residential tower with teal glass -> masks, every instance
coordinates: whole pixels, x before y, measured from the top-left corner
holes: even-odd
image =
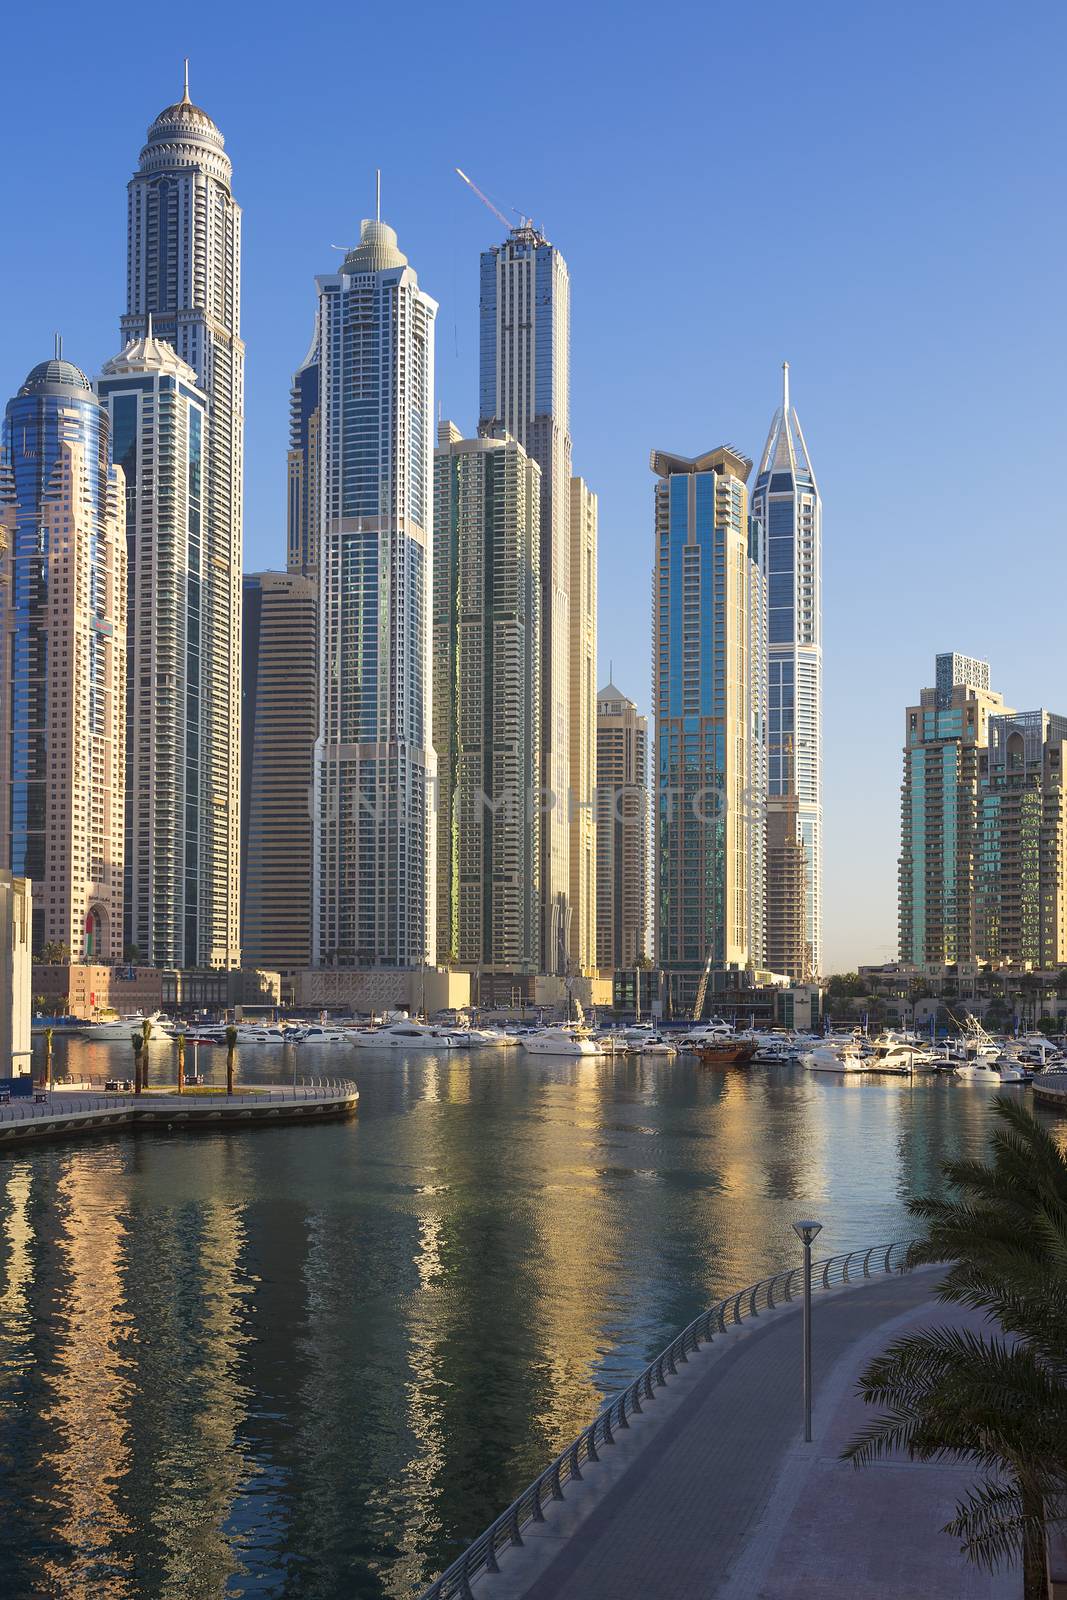
[[[900,960],[920,965],[971,961],[982,958],[976,903],[980,768],[992,718],[1009,712],[1000,694],[991,690],[989,664],[954,652],[936,657],[934,686],[922,690],[919,703],[907,708],[901,803],[901,849],[898,885]]]
[[[725,446],[692,458],[655,450],[655,561],[653,577],[653,669],[655,732],[653,811],[655,838],[655,964],[670,976],[675,1003],[692,1003],[705,967],[712,973],[735,972],[763,966],[766,755],[766,549],[762,525],[749,515],[746,483],[753,463],[731,447]]]

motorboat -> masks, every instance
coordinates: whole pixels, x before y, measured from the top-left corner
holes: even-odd
[[[523,1049],[530,1053],[564,1057],[597,1056],[602,1053],[597,1041],[583,1028],[572,1026],[561,1025],[547,1027],[521,1037]]]
[[[432,1025],[408,1020],[377,1029],[353,1033],[353,1043],[408,1050],[445,1050],[457,1047],[457,1035],[451,1031]]]
[[[310,1024],[287,1030],[287,1036],[290,1042],[316,1044],[348,1044],[351,1037],[351,1030],[317,1024]]]
[[[674,1056],[677,1052],[676,1044],[663,1035],[655,1032],[642,1032],[635,1038],[630,1036],[633,1030],[623,1036],[623,1050],[628,1054]]]
[[[78,1030],[82,1037],[95,1042],[130,1041],[137,1034],[143,1034],[144,1025],[147,1020],[151,1025],[148,1044],[172,1043],[174,1036],[171,1021],[163,1012],[157,1011],[147,1016],[140,1012],[123,1015],[113,1019],[88,1023]]]
[[[801,1065],[811,1071],[838,1074],[862,1073],[870,1070],[870,1061],[863,1053],[857,1041],[851,1036],[837,1043],[827,1039],[820,1045],[800,1055],[799,1060]]]
[[[1018,1057],[1006,1054],[995,1057],[979,1056],[957,1065],[955,1069],[956,1076],[966,1082],[990,1084],[1011,1083],[1026,1083],[1032,1076]]]
[[[753,1061],[763,1064],[785,1064],[794,1060],[798,1054],[796,1044],[786,1036],[781,1034],[771,1034],[760,1037],[757,1041]]]

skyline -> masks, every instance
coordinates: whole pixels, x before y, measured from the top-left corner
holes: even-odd
[[[37,260],[10,251],[0,268],[7,304],[20,306],[5,343],[5,397],[48,352],[58,323],[70,359],[92,374],[115,352],[114,312],[122,288],[122,190],[147,125],[181,86],[180,52],[191,51],[191,96],[219,123],[236,166],[245,221],[243,333],[248,345],[245,570],[283,566],[289,384],[307,346],[308,291],[333,241],[353,241],[361,214],[373,215],[373,168],[384,167],[383,217],[399,229],[426,291],[440,302],[437,400],[466,432],[477,419],[477,259],[503,232],[450,170],[458,162],[492,197],[520,199],[568,260],[573,284],[573,434],[582,440],[580,470],[600,497],[600,687],[614,657],[619,687],[649,712],[651,447],[701,452],[725,438],[757,457],[785,358],[825,500],[825,971],[893,955],[902,713],[927,677],[929,656],[949,649],[988,659],[1009,703],[1063,709],[1064,656],[1051,581],[1021,585],[1007,652],[996,575],[1007,542],[1050,579],[1064,528],[1039,471],[1013,475],[1013,520],[1005,524],[985,466],[1056,459],[1062,343],[1051,342],[1041,308],[1052,303],[1064,222],[1045,208],[1055,175],[1052,66],[1064,28],[1049,8],[1030,8],[1049,36],[993,34],[994,16],[968,13],[969,34],[956,36],[957,6],[924,21],[922,58],[899,60],[890,52],[902,29],[833,8],[801,31],[780,7],[773,49],[762,57],[761,116],[737,120],[745,74],[727,85],[720,111],[744,241],[731,255],[700,229],[690,184],[703,163],[681,104],[656,100],[664,66],[640,58],[635,14],[607,41],[572,23],[572,39],[587,39],[599,72],[575,102],[560,63],[546,95],[567,105],[566,144],[482,149],[478,129],[510,86],[480,63],[478,101],[442,69],[413,128],[372,131],[395,80],[367,86],[365,155],[307,161],[351,112],[350,99],[330,104],[331,64],[301,116],[263,117],[263,82],[302,83],[305,41],[286,39],[285,66],[267,38],[247,37],[240,10],[221,20],[209,54],[149,22],[140,28],[136,89],[94,100],[94,138],[78,147],[54,129],[12,173],[12,215],[41,215]],[[613,337],[636,288],[627,263],[669,219],[685,262],[707,260],[695,294],[678,293],[667,274],[652,317],[628,317],[626,340]],[[113,69],[107,44],[76,15],[48,48],[50,92],[74,96]],[[788,178],[802,184],[801,238],[772,204],[788,128]],[[15,127],[35,117],[38,77],[6,86]],[[40,24],[20,16],[9,60],[42,51]],[[987,66],[994,52],[1009,106],[987,117]],[[641,62],[642,104],[619,107],[617,89]],[[953,51],[951,126],[942,82],[947,48]],[[457,50],[464,10],[441,33],[441,46]],[[864,906],[848,903],[857,870],[865,879]],[[502,61],[517,34],[508,18],[498,45]],[[680,80],[695,69],[669,51],[671,72]],[[609,132],[599,128],[606,92],[613,105]],[[713,151],[720,124],[699,126]],[[87,242],[71,272],[71,238]],[[532,69],[547,46],[534,40],[528,58]],[[872,804],[854,805],[859,777]],[[54,201],[40,207],[43,173]],[[891,474],[885,446],[902,451]],[[853,140],[838,136],[851,112]],[[838,39],[831,16],[849,17]],[[246,82],[225,81],[240,63]]]

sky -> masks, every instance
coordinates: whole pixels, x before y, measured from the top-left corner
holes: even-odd
[[[476,427],[478,256],[503,230],[453,173],[459,165],[505,210],[529,214],[567,257],[572,284],[572,427],[575,468],[599,494],[599,671],[650,710],[651,448],[694,454],[727,441],[758,458],[778,399],[783,359],[823,496],[825,971],[894,958],[903,710],[932,679],[934,654],[952,649],[991,660],[994,685],[1014,708],[1067,711],[1064,560],[1064,303],[1067,8],[1052,3],[967,3],[694,5],[572,4],[312,8],[220,3],[210,9],[59,4],[13,8],[5,21],[0,80],[6,148],[0,279],[0,399],[12,395],[61,330],[65,355],[93,375],[118,348],[125,289],[125,193],[150,121],[181,93],[182,56],[190,56],[191,94],[224,131],[243,217],[243,336],[246,342],[245,568],[283,567],[288,386],[313,330],[315,275],[332,271],[374,206],[374,169],[382,168],[383,214],[439,308],[436,398],[465,433]]]

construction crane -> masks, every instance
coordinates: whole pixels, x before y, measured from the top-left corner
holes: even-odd
[[[457,167],[454,167],[455,172],[464,182],[509,231],[514,226],[502,212],[473,181],[470,177]]]

